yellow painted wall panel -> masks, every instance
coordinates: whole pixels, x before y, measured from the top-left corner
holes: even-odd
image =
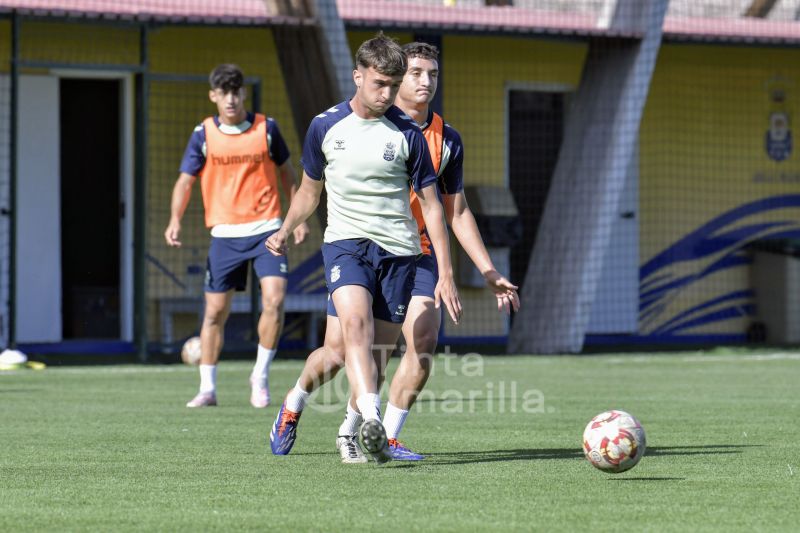
[[[749,311],[753,296],[742,292],[751,290],[749,264],[741,261],[746,255],[742,247],[754,240],[788,232],[799,234],[800,159],[790,137],[800,104],[800,51],[792,49],[680,45],[666,45],[661,49],[642,123],[640,150],[640,247],[644,309],[640,319],[640,334],[709,334],[743,335],[752,320]],[[709,315],[716,312],[730,315],[716,320]]]
[[[125,65],[134,66],[139,64],[139,31],[137,26],[123,26],[108,24],[72,24],[54,21],[24,21],[20,26],[20,56],[23,61],[56,62],[60,63],[110,65]]]
[[[464,178],[469,185],[504,185],[506,181],[507,140],[506,89],[509,85],[545,88],[554,85],[577,87],[587,48],[584,43],[496,37],[446,36],[443,43],[445,64],[443,69],[444,107],[446,118],[461,133],[465,146]]]

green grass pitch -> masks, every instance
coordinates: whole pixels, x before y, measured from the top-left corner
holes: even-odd
[[[197,389],[196,369],[179,365],[149,366],[64,367],[0,373],[0,531],[243,531],[248,530],[329,531],[386,530],[411,531],[797,531],[800,514],[800,353],[712,352],[708,353],[563,357],[439,357],[427,391],[408,419],[401,439],[414,450],[429,454],[424,463],[341,465],[333,444],[343,412],[344,374],[318,396],[301,418],[297,444],[289,457],[271,456],[267,434],[283,395],[300,374],[301,361],[275,361],[271,376],[274,404],[262,411],[248,405],[248,361],[223,361],[218,372],[219,407],[191,411],[183,406]],[[593,415],[610,408],[625,409],[640,419],[648,435],[648,452],[635,469],[619,475],[602,474],[585,460],[580,449],[583,427]]]

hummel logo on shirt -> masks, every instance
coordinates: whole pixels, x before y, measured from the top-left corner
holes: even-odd
[[[227,165],[249,163],[251,162],[256,163],[261,163],[265,161],[267,157],[267,152],[265,151],[260,153],[240,155],[220,156],[211,155],[211,157],[214,164],[219,165]]]
[[[342,139],[338,139],[334,141],[335,147],[334,145],[334,150],[344,150],[345,148],[344,143],[346,142]]]

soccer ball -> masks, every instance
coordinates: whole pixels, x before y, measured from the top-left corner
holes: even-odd
[[[595,467],[605,472],[612,473],[618,473],[626,471],[634,467],[645,453],[646,445],[645,431],[639,421],[633,416],[625,411],[611,410],[593,417],[586,427],[583,434],[583,447],[586,458]]]
[[[184,344],[181,351],[181,358],[184,363],[190,365],[198,365],[201,357],[201,339],[197,335],[188,339]]]

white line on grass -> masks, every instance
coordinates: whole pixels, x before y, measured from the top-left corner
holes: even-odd
[[[187,372],[192,371],[197,372],[197,368],[193,367],[176,365],[172,366],[129,366],[79,366],[66,368],[53,366],[48,367],[44,370],[53,370],[61,374],[163,374],[175,372]]]
[[[800,360],[800,353],[795,353],[777,352],[777,353],[743,355],[706,355],[686,357],[682,361],[689,362],[738,362],[742,361],[759,362],[794,360]]]
[[[733,363],[744,362],[763,362],[796,360],[800,360],[800,353],[776,352],[778,353],[746,354],[704,355],[699,353],[692,355],[684,355],[681,359],[682,362],[702,363],[715,362],[729,362]],[[671,358],[669,354],[651,354],[649,355],[640,355],[614,356],[607,359],[608,364],[653,363],[667,361]]]
[[[196,373],[199,369],[195,366],[177,364],[175,365],[144,365],[140,366],[130,365],[116,366],[112,365],[104,366],[78,366],[74,367],[50,366],[42,370],[35,370],[25,369],[0,372],[0,376],[23,375],[33,375],[50,371],[62,374],[143,374],[179,373],[188,372]],[[296,365],[289,361],[283,361],[272,365],[272,370],[295,370]],[[225,367],[237,366],[238,362],[226,362]],[[243,361],[241,366],[251,366],[252,362]]]

